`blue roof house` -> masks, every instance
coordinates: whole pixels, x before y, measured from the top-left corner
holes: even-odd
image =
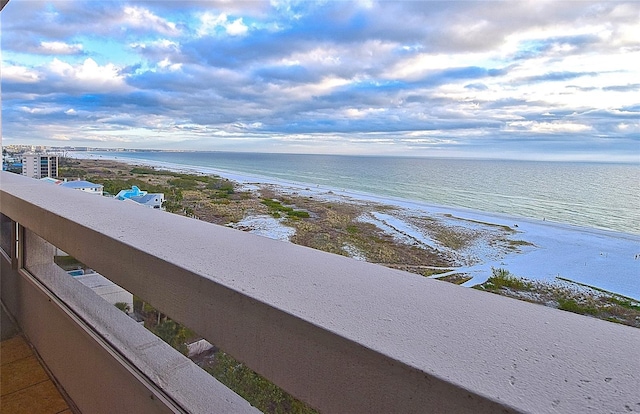
[[[164,200],[164,193],[150,193],[142,196],[132,197],[130,199],[138,203],[147,207],[152,208],[160,209]]]
[[[133,186],[129,189],[122,190],[114,197],[120,200],[133,201],[137,203],[146,207],[158,209],[162,209],[162,203],[165,201],[163,193],[148,193],[144,190],[140,190],[137,186]]]
[[[118,199],[118,200],[122,200],[129,199],[133,197],[137,197],[146,195],[147,193],[148,192],[138,189],[140,188],[134,185],[131,189],[126,189],[119,191],[117,195],[114,197]]]

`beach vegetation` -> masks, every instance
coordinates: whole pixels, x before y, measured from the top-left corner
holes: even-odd
[[[476,220],[464,218],[457,217],[449,213],[446,213],[442,216],[449,218],[457,220],[464,221],[490,227],[498,228],[504,231],[511,233],[517,232],[511,227],[507,225],[492,223]]]
[[[555,282],[533,281],[511,275],[506,269],[492,269],[492,276],[484,283],[473,288],[491,292],[530,302],[536,303],[566,311],[640,328],[640,301],[575,282],[558,276]]]
[[[560,297],[558,300],[558,309],[567,311],[579,314],[588,315],[595,315],[599,312],[595,306],[591,306],[587,304],[582,303],[578,303],[578,301],[573,298],[569,298]]]
[[[198,354],[190,358],[203,369],[218,380],[238,394],[259,410],[266,413],[287,413],[312,414],[317,412],[301,401],[295,398],[227,353],[214,346],[212,350],[213,357],[201,358]],[[184,355],[188,355],[187,344],[202,338],[198,334],[161,313],[140,298],[134,296],[134,308],[139,316],[143,318],[145,327],[165,342]]]
[[[163,174],[163,172],[162,171],[158,171],[152,168],[144,167],[134,167],[129,171],[133,174],[138,174],[142,175],[149,174]]]
[[[438,280],[459,285],[465,283],[473,278],[474,277],[466,273],[454,273],[444,276],[435,278]]]
[[[233,183],[228,180],[218,179],[210,180],[206,187],[207,189],[220,191],[221,192],[225,192],[228,194],[234,194],[234,188]]]
[[[511,250],[519,251],[519,248],[525,246],[534,246],[533,244],[527,241],[521,240],[502,239],[500,240],[506,243],[508,248]]]
[[[309,247],[338,254],[349,255],[344,246],[351,246],[358,256],[374,263],[426,276],[435,276],[426,268],[439,267],[450,270],[467,264],[464,251],[462,257],[454,253],[481,241],[505,253],[530,244],[523,240],[510,240],[510,236],[517,232],[517,225],[509,226],[465,219],[449,214],[436,217],[412,218],[439,244],[435,247],[417,246],[402,242],[373,224],[358,220],[369,207],[365,205],[326,201],[322,196],[283,194],[272,186],[260,186],[260,197],[253,191],[236,192],[232,182],[216,176],[180,173],[143,167],[139,170],[117,162],[90,160],[74,161],[68,166],[86,171],[90,181],[100,183],[109,182],[119,185],[104,189],[114,194],[135,184],[145,191],[165,193],[165,210],[185,215],[197,215],[200,219],[223,225],[241,220],[249,214],[269,214],[277,218],[288,217],[288,224],[297,230],[290,241]],[[640,327],[640,305],[638,301],[558,277],[550,282],[533,281],[510,274],[507,269],[493,269],[489,280],[476,288],[498,294],[634,326]],[[437,278],[452,283],[463,283],[471,279],[470,275],[462,272],[449,274]],[[388,211],[391,215],[397,207],[375,204],[376,211]],[[183,189],[169,183],[181,184],[186,180],[193,189]]]
[[[307,211],[297,210],[292,210],[294,211],[287,212],[287,214],[289,217],[298,218],[309,218],[310,216],[308,212]]]
[[[61,178],[75,178],[82,179],[88,175],[86,174],[88,174],[86,170],[81,168],[67,167],[59,167],[58,170],[58,177]]]
[[[197,337],[194,333],[182,325],[168,318],[166,318],[152,328],[152,332],[162,339],[164,341],[180,352],[184,355],[188,354],[187,341],[191,338]]]
[[[66,271],[79,269],[87,267],[75,258],[75,257],[67,255],[55,255],[54,258],[54,263]]]
[[[158,169],[138,166],[131,169],[130,174],[147,175],[168,176],[177,178],[181,178],[192,179],[197,181],[206,182],[209,180],[209,177],[216,177],[214,176],[183,173],[161,169]]]
[[[423,269],[422,269],[420,273],[424,276],[427,277],[450,272],[452,271],[452,269],[438,268],[428,267]]]
[[[359,234],[360,230],[358,226],[353,224],[350,224],[346,226],[346,232],[351,235]]]
[[[478,288],[495,292],[505,289],[512,289],[518,291],[529,291],[534,288],[533,284],[525,279],[514,276],[506,269],[498,268],[492,268],[492,274],[484,284],[478,286]]]
[[[265,205],[270,209],[271,213],[274,217],[280,217],[282,213],[291,218],[309,218],[310,216],[307,211],[299,210],[294,210],[294,208],[284,205],[279,201],[272,199],[264,199],[260,202]]]
[[[122,311],[126,313],[129,313],[131,310],[129,306],[126,302],[117,302],[113,305],[115,305],[115,307]]]
[[[468,232],[464,232],[458,231],[454,228],[450,228],[443,226],[432,225],[431,228],[434,229],[434,237],[441,245],[454,250],[462,249],[467,246],[476,238],[475,234]]]
[[[204,369],[212,375],[222,383],[237,393],[261,411],[267,413],[296,413],[300,414],[307,413],[316,413],[316,411],[309,407],[301,401],[296,399],[228,354],[219,350],[215,355],[214,362]]]
[[[170,179],[168,182],[169,185],[176,187],[182,190],[191,190],[195,189],[199,186],[198,185],[197,181],[193,178],[185,178],[181,177],[181,178]]]
[[[627,309],[638,311],[640,312],[640,302],[636,301],[633,301],[630,299],[619,296],[614,296],[609,299],[611,303]]]

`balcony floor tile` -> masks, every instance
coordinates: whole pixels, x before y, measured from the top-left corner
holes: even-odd
[[[3,340],[0,344],[0,405],[2,412],[17,414],[26,413],[59,414],[72,414],[67,403],[46,372],[22,335],[18,334],[9,339]]]

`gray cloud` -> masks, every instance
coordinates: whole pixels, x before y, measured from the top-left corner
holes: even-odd
[[[640,134],[637,71],[631,61],[624,67],[606,65],[606,61],[639,54],[640,40],[632,36],[640,15],[640,2],[550,2],[543,5],[526,2],[315,2],[231,2],[213,1],[89,2],[85,1],[11,2],[3,12],[3,129],[8,141],[28,138],[27,122],[45,140],[102,141],[122,130],[121,140],[131,146],[151,143],[148,131],[156,131],[163,146],[184,143],[202,149],[228,148],[223,134],[250,141],[260,139],[282,149],[287,137],[302,135],[307,149],[320,134],[347,143],[356,136],[373,146],[381,138],[415,150],[435,144],[456,148],[485,148],[489,153],[498,146],[530,148],[534,151],[577,151],[580,144],[589,151],[602,151],[604,138],[585,139],[587,133],[605,137],[609,146],[632,148]],[[536,91],[550,89],[547,95]]]

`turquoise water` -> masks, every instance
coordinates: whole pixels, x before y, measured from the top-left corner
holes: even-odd
[[[403,157],[320,155],[208,152],[106,152],[93,154],[121,158],[129,158],[198,167],[213,168],[230,172],[245,173],[284,180],[395,197],[438,205],[462,207],[471,209],[636,234],[640,234],[640,164],[577,163],[417,158]]]

